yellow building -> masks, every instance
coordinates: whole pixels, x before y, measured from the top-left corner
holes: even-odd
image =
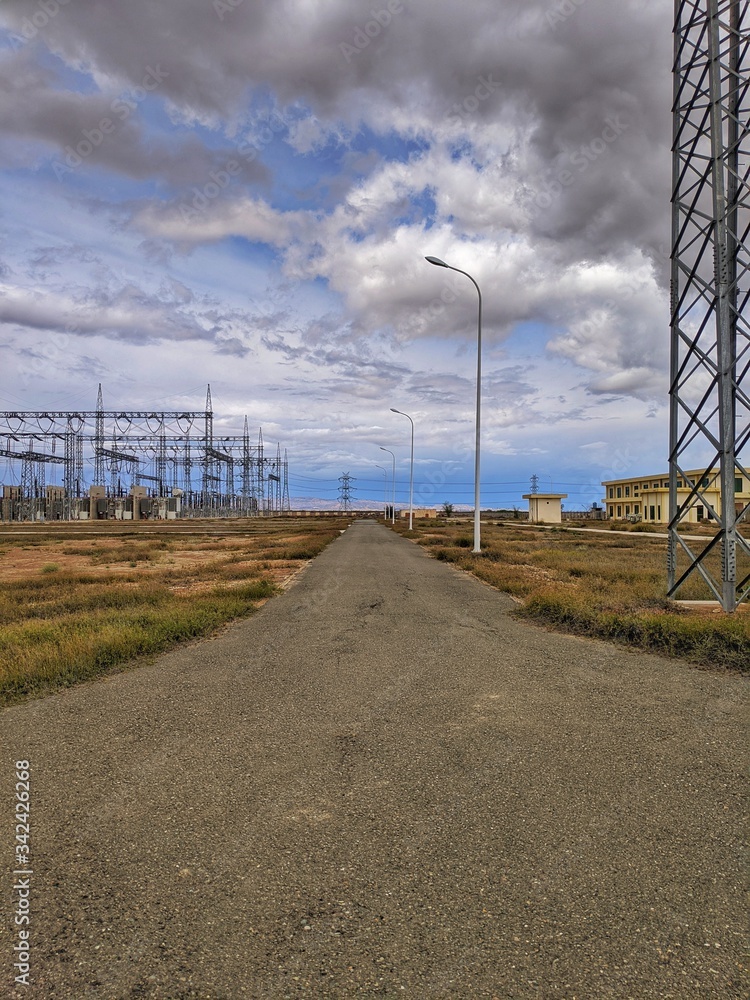
[[[608,517],[614,519],[630,519],[662,524],[667,524],[669,520],[669,474],[661,474],[606,481],[602,483],[605,493],[603,501]],[[704,470],[689,470],[685,480],[677,478],[677,503],[686,503],[693,485],[702,478],[702,497],[693,498],[686,520],[694,523],[711,520],[705,504],[710,503],[720,514],[722,501],[718,469],[711,469],[707,476]],[[739,513],[750,501],[750,479],[737,475],[735,479],[735,508]]]
[[[433,508],[413,508],[412,515],[414,519],[428,519],[437,517],[437,510]],[[409,508],[401,509],[398,516],[401,518],[408,518],[410,513]]]

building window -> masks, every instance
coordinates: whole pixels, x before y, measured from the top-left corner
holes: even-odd
[[[704,507],[701,505],[697,505],[696,510],[697,520],[701,522],[704,518]]]
[[[642,483],[641,487],[643,490],[647,490],[648,488],[648,483]]]
[[[709,477],[703,477],[701,485],[704,487],[708,487],[709,485]]]
[[[735,477],[735,493],[742,493],[742,477]]]
[[[617,509],[617,517],[620,518],[622,517],[622,506],[618,504]]]
[[[658,520],[661,521],[661,506],[659,505],[657,505],[658,516]]]
[[[655,520],[655,508],[652,504],[650,507],[650,520]]]
[[[637,515],[640,513],[640,506],[639,504],[635,504],[633,508],[633,513]]]
[[[618,499],[622,497],[622,489],[619,485],[616,489],[616,496]]]
[[[614,496],[614,487],[609,487],[608,494],[609,498],[613,498]]]
[[[630,505],[625,505],[625,515],[628,516],[630,515],[630,509],[631,511]]]
[[[683,484],[681,479],[677,479],[676,486],[677,484],[677,488],[682,488]]]
[[[610,518],[614,517],[614,508],[611,504],[608,509],[608,515]]]
[[[653,489],[657,489],[659,488],[659,484],[658,482],[654,482],[652,487]]]
[[[625,486],[625,492],[624,494],[626,498],[630,496],[630,486]]]

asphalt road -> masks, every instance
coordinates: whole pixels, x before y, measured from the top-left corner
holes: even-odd
[[[184,647],[143,667],[1,712],[3,866],[13,869],[13,762],[31,760],[30,988],[13,989],[13,881],[4,881],[0,995],[33,998],[453,998],[656,998],[729,1000],[748,996],[744,899],[748,698],[744,679],[541,629],[510,618],[513,602],[371,521],[356,523],[309,566],[290,590],[216,638]]]

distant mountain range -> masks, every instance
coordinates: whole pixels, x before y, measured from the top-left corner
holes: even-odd
[[[293,497],[290,501],[291,510],[310,510],[335,511],[340,509],[340,504],[338,500],[329,500],[312,497]],[[383,511],[384,505],[382,501],[362,500],[354,498],[352,502],[352,510]],[[453,509],[457,513],[462,513],[474,509],[467,505],[456,504]],[[439,510],[442,505],[415,505],[415,507],[432,507]],[[408,505],[397,503],[396,510],[408,509]]]
[[[340,509],[340,504],[338,500],[329,500],[312,497],[294,497],[290,499],[290,506],[292,510],[319,510],[334,511]],[[382,511],[384,507],[383,502],[365,500],[353,499],[352,504],[352,508],[356,510],[363,510]],[[399,506],[397,503],[397,511]]]

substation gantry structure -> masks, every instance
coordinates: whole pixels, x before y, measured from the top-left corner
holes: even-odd
[[[750,506],[735,501],[736,483],[748,478],[748,442],[750,438],[750,398],[746,379],[750,365],[750,325],[745,313],[750,293],[750,113],[748,67],[750,16],[747,0],[676,0],[674,33],[673,174],[671,258],[670,497],[668,596],[675,599],[689,579],[699,576],[725,612],[733,612],[750,591],[750,547],[744,530]],[[703,505],[716,534],[707,542],[683,531],[690,508],[696,502]],[[703,490],[714,480],[718,469],[721,491],[721,510],[710,503]],[[678,505],[678,487],[684,483],[692,492]],[[705,475],[689,477],[687,470],[705,469]]]
[[[252,445],[246,416],[242,434],[216,434],[210,387],[207,391],[205,411],[104,410],[100,384],[95,411],[0,411],[0,457],[6,460],[2,510],[3,520],[75,519],[92,487],[100,487],[107,500],[123,499],[140,487],[139,493],[156,498],[180,497],[181,516],[196,517],[249,516],[280,513],[290,508],[287,453],[277,444],[275,455],[267,456],[261,430],[256,444]],[[61,467],[61,474],[48,475],[48,467]]]

